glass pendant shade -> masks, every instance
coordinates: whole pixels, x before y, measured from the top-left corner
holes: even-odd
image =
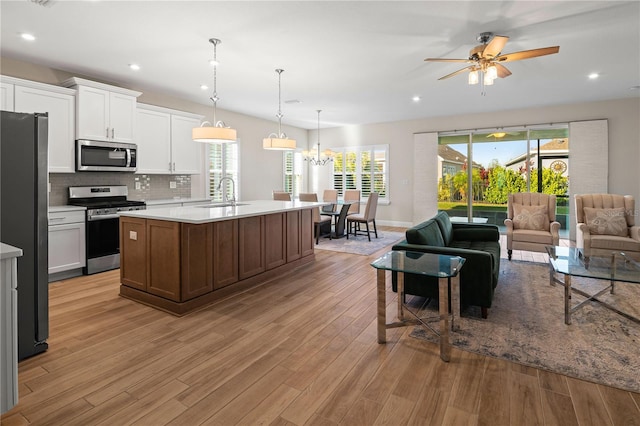
[[[468,80],[468,84],[473,85],[478,84],[479,80],[478,71],[476,70],[469,72]]]
[[[497,72],[497,67],[494,65],[487,67],[486,75],[492,80],[496,79],[498,77]]]

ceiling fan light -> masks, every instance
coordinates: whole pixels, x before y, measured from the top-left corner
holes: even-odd
[[[468,79],[468,83],[469,85],[473,85],[478,84],[479,80],[478,70],[474,70],[469,73]]]
[[[498,76],[497,71],[497,67],[494,65],[492,65],[488,67],[486,73],[487,77],[491,79],[491,80],[495,80]]]
[[[485,73],[483,82],[485,86],[489,86],[494,84],[494,79],[489,77],[487,74],[486,75]]]

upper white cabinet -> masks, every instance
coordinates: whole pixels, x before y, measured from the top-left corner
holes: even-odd
[[[14,111],[14,102],[13,98],[14,94],[14,85],[3,81],[0,84],[0,110],[9,111]]]
[[[124,142],[133,142],[135,137],[136,108],[137,98],[142,93],[134,91],[74,77],[65,81],[62,85],[77,89],[76,106],[76,139]]]
[[[137,120],[136,136],[135,140],[138,146],[138,168],[137,173],[158,174],[199,174],[203,148],[202,144],[193,142],[191,135],[192,128],[200,125],[201,116],[180,111],[150,105],[138,104],[136,120]]]
[[[73,173],[75,169],[74,147],[75,107],[75,91],[67,88],[3,76],[2,87],[2,96],[3,110],[28,113],[48,113],[48,171],[54,173]]]
[[[204,147],[202,143],[194,142],[192,138],[192,128],[200,126],[200,118],[195,118],[192,116],[182,116],[173,114],[171,117],[171,147],[173,166],[173,173],[178,174],[198,174],[200,171],[200,165],[201,153]]]

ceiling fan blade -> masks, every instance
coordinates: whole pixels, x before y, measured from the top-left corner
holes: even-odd
[[[535,57],[558,53],[559,51],[559,46],[552,46],[554,47],[549,47],[529,50],[516,52],[511,53],[498,56],[493,60],[500,62],[505,62],[521,60]]]
[[[472,62],[467,59],[458,59],[438,58],[427,58],[423,60],[425,61],[440,62],[457,62],[457,63],[461,62],[465,63],[468,62]]]
[[[480,55],[484,58],[489,58],[487,59],[493,58],[500,54],[506,43],[510,38],[506,36],[501,36],[496,35],[492,39],[486,46]]]
[[[504,78],[510,76],[512,73],[504,66],[499,63],[495,63],[494,65],[496,66],[497,72],[497,76],[500,78]]]
[[[473,70],[475,67],[475,65],[471,65],[473,66],[466,67],[464,68],[449,74],[442,77],[437,80],[442,80],[447,79],[468,70]]]

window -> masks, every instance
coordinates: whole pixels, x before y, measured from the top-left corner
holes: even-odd
[[[288,151],[283,154],[284,179],[283,186],[285,192],[289,192],[292,196],[292,198],[297,198],[303,187],[303,158],[301,152],[293,151]]]
[[[389,178],[388,171],[388,163],[389,145],[376,145],[374,146],[365,146],[334,149],[333,176],[333,188],[339,191],[337,192],[341,197],[346,189],[361,189],[361,198],[367,198],[371,192],[378,192],[381,200],[388,201],[388,182]]]
[[[239,163],[238,152],[238,143],[232,144],[209,144],[209,195],[213,201],[223,201],[231,199],[234,195],[232,190],[236,191],[235,197],[239,199],[239,184],[238,180],[239,176],[238,167]],[[223,176],[231,177],[235,183],[235,188],[228,180],[224,181],[223,186],[219,191],[217,188]],[[224,198],[222,194],[227,194]]]

